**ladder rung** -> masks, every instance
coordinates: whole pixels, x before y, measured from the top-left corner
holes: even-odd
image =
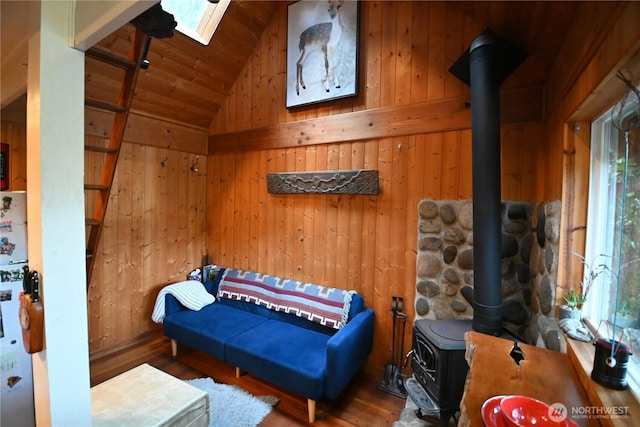
[[[84,187],[85,190],[103,191],[107,191],[109,189],[107,186],[96,184],[85,184]]]
[[[102,101],[89,98],[85,98],[85,106],[94,108],[106,111],[115,112],[125,112],[127,111],[126,107],[116,104],[114,104]]]
[[[85,145],[85,149],[86,151],[90,151],[104,153],[117,153],[119,149],[115,148],[114,148],[98,146]]]
[[[104,49],[90,49],[85,53],[85,58],[100,61],[106,64],[123,68],[125,73],[114,70],[118,74],[124,74],[122,84],[118,93],[118,98],[101,97],[104,101],[85,97],[85,107],[114,113],[108,147],[101,144],[91,145],[85,145],[86,152],[91,151],[105,153],[101,177],[98,184],[84,184],[85,191],[98,191],[98,193],[89,193],[88,196],[95,196],[93,214],[90,218],[85,215],[87,286],[88,291],[100,241],[101,235],[104,225],[104,216],[109,200],[109,191],[113,182],[121,145],[126,128],[127,121],[135,92],[135,87],[141,67],[140,63],[148,48],[148,43],[151,38],[143,33],[140,29],[136,30],[131,42],[130,50],[133,60],[123,58]]]
[[[125,69],[133,69],[138,65],[133,61],[127,58],[102,49],[96,48],[95,47],[90,49],[85,52],[86,56],[87,56],[105,63]]]

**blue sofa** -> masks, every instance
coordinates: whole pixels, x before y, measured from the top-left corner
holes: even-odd
[[[322,397],[337,398],[369,356],[373,343],[374,311],[365,307],[363,298],[356,293],[235,269],[221,269],[215,279],[203,282],[207,291],[216,297],[215,302],[195,311],[186,308],[172,294],[165,295],[165,316],[163,322],[164,334],[171,339],[173,356],[177,354],[177,342],[199,350],[236,367],[236,376],[245,371],[287,390],[307,398],[309,422],[314,422],[316,401]],[[329,296],[345,303],[326,300]],[[306,306],[320,304],[310,309],[314,313],[310,313]]]

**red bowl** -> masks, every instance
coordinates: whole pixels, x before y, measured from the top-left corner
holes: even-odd
[[[550,410],[550,406],[543,402],[526,396],[519,396],[506,396],[500,402],[500,407],[507,425],[515,427],[563,427],[567,426],[566,417],[561,417],[553,416],[553,410]]]

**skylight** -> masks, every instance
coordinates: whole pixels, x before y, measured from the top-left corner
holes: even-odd
[[[173,14],[177,25],[176,29],[191,38],[205,45],[208,45],[231,0],[219,0],[219,2],[211,2],[207,0],[161,0],[161,7],[167,12]]]

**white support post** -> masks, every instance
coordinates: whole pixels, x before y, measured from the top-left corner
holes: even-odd
[[[29,267],[40,272],[42,301],[44,308],[44,326],[45,342],[43,351],[32,355],[36,422],[38,426],[91,426],[91,412],[86,283],[84,209],[84,52],[69,47],[70,17],[74,1],[43,1],[31,3],[30,23],[35,27],[29,40],[27,89],[27,206]]]

